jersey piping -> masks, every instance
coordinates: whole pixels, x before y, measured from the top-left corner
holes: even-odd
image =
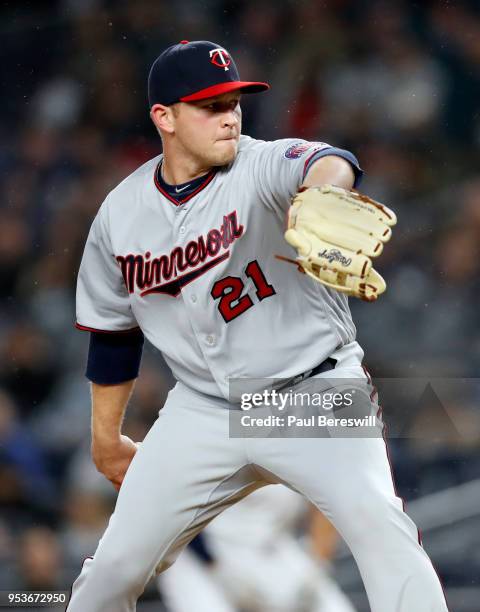
[[[212,181],[216,174],[216,170],[215,168],[209,171],[204,180],[192,193],[183,198],[175,198],[164,189],[161,184],[159,180],[159,176],[162,160],[157,164],[154,174],[154,182],[157,189],[161,194],[174,204],[178,206],[183,204],[191,199],[206,187]]]
[[[124,330],[105,330],[82,325],[77,322],[75,324],[76,328],[82,331],[94,332],[95,333],[116,334],[120,334],[131,333],[141,328],[137,326]]]

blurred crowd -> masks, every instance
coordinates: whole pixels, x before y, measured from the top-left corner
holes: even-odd
[[[263,139],[296,137],[329,142],[354,151],[366,173],[361,189],[397,211],[400,224],[378,267],[389,280],[389,292],[375,304],[351,303],[360,341],[366,351],[366,363],[376,377],[476,377],[480,362],[480,330],[476,300],[480,299],[480,14],[478,2],[322,0],[134,0],[65,0],[47,1],[1,4],[0,27],[2,37],[0,159],[0,588],[67,588],[84,558],[93,552],[115,501],[114,489],[93,469],[89,457],[89,389],[83,374],[89,335],[73,329],[76,274],[90,223],[108,191],[144,161],[160,153],[160,141],[148,117],[146,82],[149,66],[163,48],[182,39],[209,39],[224,45],[233,54],[244,78],[270,81],[272,91],[244,100],[244,132]],[[473,478],[480,468],[480,397],[473,394],[453,408],[474,435],[444,435],[439,445],[415,435],[392,443],[401,493],[408,499]],[[141,440],[160,408],[172,381],[157,352],[148,348],[125,425],[128,435]],[[427,422],[434,439],[435,418]]]

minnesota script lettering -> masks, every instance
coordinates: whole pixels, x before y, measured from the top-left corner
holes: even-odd
[[[194,280],[229,257],[230,253],[229,248],[232,243],[243,235],[244,226],[238,223],[236,210],[223,217],[223,224],[217,229],[212,229],[205,235],[201,235],[195,240],[188,242],[185,247],[179,246],[174,248],[169,255],[165,254],[152,258],[151,252],[147,251],[143,254],[129,254],[124,256],[118,255],[116,259],[120,266],[128,293],[134,293],[136,286],[140,291],[141,297],[155,293],[165,294],[176,297],[180,294],[182,287]],[[189,273],[185,271],[193,268]]]

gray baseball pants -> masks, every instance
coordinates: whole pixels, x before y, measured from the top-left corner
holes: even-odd
[[[216,515],[257,488],[276,482],[286,484],[303,495],[324,513],[345,540],[356,560],[366,589],[372,612],[447,612],[447,607],[441,586],[432,564],[419,542],[417,528],[403,510],[402,500],[396,496],[384,439],[380,437],[356,438],[229,438],[229,407],[224,400],[203,396],[179,383],[170,393],[166,404],[131,463],[118,496],[116,507],[93,558],[85,561],[80,575],[74,583],[68,612],[133,612],[148,580],[157,573],[168,568],[188,542]],[[336,377],[364,377],[362,369],[357,367],[337,370]],[[308,379],[300,384],[308,388]]]

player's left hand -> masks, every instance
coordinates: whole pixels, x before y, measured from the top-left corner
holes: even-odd
[[[372,266],[371,258],[377,257],[382,253],[383,245],[390,239],[392,232],[391,227],[396,224],[396,215],[392,210],[360,193],[329,185],[324,185],[317,187],[311,187],[299,192],[295,197],[289,211],[285,240],[297,250],[298,256],[295,261],[301,270],[316,280],[329,287],[348,295],[358,297],[366,301],[375,301],[386,288],[386,283],[382,277]]]

